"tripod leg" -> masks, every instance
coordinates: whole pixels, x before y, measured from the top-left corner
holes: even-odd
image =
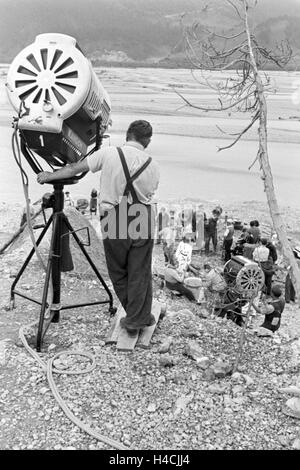
[[[15,296],[14,294],[14,290],[18,282],[26,268],[29,263],[35,252],[35,251],[34,247],[30,252],[21,268],[16,277],[11,287],[10,296],[11,308],[14,308],[14,300]],[[51,215],[40,235],[37,240],[36,243],[37,247],[39,245],[47,231],[52,221],[53,216]]]
[[[53,216],[55,217],[54,228],[53,250],[52,263],[52,277],[53,295],[52,304],[56,305],[57,307],[51,321],[58,324],[60,315],[61,281],[61,259],[62,254],[61,247],[61,236],[63,232],[62,227],[63,222],[62,213],[57,213]]]
[[[105,289],[109,297],[109,303],[110,305],[109,310],[112,315],[114,314],[113,299],[112,295],[107,285],[102,277],[99,272],[97,268],[91,259],[77,235],[68,220],[64,220],[68,228],[72,234],[76,242],[89,263],[94,272],[101,283]]]
[[[59,230],[59,216],[54,212],[53,219],[53,229],[52,234],[49,254],[47,266],[46,275],[43,293],[39,322],[37,336],[37,341],[36,343],[37,347],[37,351],[40,351],[42,342],[43,334],[43,330],[45,313],[47,302],[47,298],[49,287],[51,273],[52,275],[52,281],[54,276],[53,269],[54,259],[57,263],[57,259],[59,261],[60,259],[56,251],[57,245],[57,241],[60,237]],[[57,290],[56,292],[56,297],[54,300],[54,292],[53,295],[53,304],[55,299],[57,301]],[[55,276],[57,272],[57,265],[55,268]],[[57,312],[53,315],[55,316],[59,315],[59,312]],[[60,286],[59,288],[59,295],[60,293]],[[59,280],[60,282],[60,275]],[[57,283],[56,286],[57,289]]]
[[[43,329],[44,319],[47,302],[47,298],[49,287],[50,277],[52,269],[52,253],[50,252],[48,259],[45,282],[44,287],[40,315],[38,328],[36,346],[38,353],[39,351],[40,353],[43,334]]]

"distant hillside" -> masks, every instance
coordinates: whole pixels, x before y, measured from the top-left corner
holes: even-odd
[[[184,12],[184,23],[190,23],[197,18],[201,23],[214,27],[221,27],[225,30],[238,23],[233,9],[227,6],[224,0],[0,0],[0,62],[11,62],[15,55],[27,45],[33,42],[37,34],[48,32],[59,32],[74,36],[87,55],[97,63],[147,65],[160,65],[179,66],[186,65],[180,46],[181,32],[180,20]],[[296,0],[260,0],[254,16],[259,37],[268,48],[273,42],[274,38],[286,37],[290,39],[293,49],[299,50],[300,38],[300,2]]]

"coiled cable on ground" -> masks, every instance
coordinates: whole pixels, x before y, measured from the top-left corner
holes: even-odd
[[[46,374],[49,385],[53,395],[59,405],[68,418],[77,426],[88,434],[100,441],[110,446],[119,450],[129,450],[123,444],[115,440],[105,436],[95,431],[88,425],[84,423],[73,414],[62,398],[54,381],[53,372],[59,374],[71,374],[75,375],[88,373],[95,369],[96,365],[94,357],[90,354],[86,352],[76,351],[71,352],[63,351],[58,353],[45,364],[38,355],[28,344],[24,332],[25,326],[22,326],[19,331],[19,336],[25,348],[30,354],[39,364]],[[18,125],[16,121],[12,138],[12,148],[15,160],[20,170],[26,204],[26,212],[29,232],[34,249],[41,266],[45,272],[46,271],[46,267],[36,244],[31,223],[31,217],[29,205],[28,182],[28,177],[22,166],[20,149],[17,134]],[[91,364],[86,370],[71,370],[73,371],[60,370],[54,367],[54,361],[62,355],[69,356],[77,355],[86,357],[91,360]],[[38,325],[36,321],[26,326],[28,328]],[[52,292],[52,284],[50,284],[50,292]]]
[[[73,414],[62,398],[54,381],[53,373],[64,374],[70,375],[71,374],[75,375],[88,373],[95,369],[96,365],[95,358],[90,353],[78,351],[62,351],[56,354],[45,363],[33,349],[28,345],[24,331],[25,326],[22,326],[19,331],[19,336],[25,348],[38,363],[46,373],[49,386],[53,395],[60,407],[68,418],[76,425],[88,434],[100,441],[110,446],[119,450],[129,450],[129,448],[124,446],[123,444],[115,440],[105,436],[92,429],[90,426],[84,423]],[[62,355],[69,356],[83,356],[88,358],[91,362],[90,366],[84,370],[74,370],[70,371],[57,369],[54,365],[55,360]],[[36,321],[27,326],[27,328],[34,327],[37,323]]]

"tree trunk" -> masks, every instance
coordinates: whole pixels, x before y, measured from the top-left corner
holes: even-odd
[[[300,306],[300,272],[287,236],[287,231],[285,225],[281,216],[274,188],[273,179],[271,168],[268,155],[267,134],[267,106],[264,93],[264,86],[258,70],[255,58],[253,53],[251,36],[248,21],[248,8],[247,1],[243,0],[244,6],[246,32],[248,40],[249,54],[257,89],[257,95],[259,102],[260,111],[259,126],[259,161],[263,175],[262,177],[272,220],[274,228],[277,234],[281,247],[284,258],[286,259],[291,267],[291,273],[292,279],[297,295],[298,302]]]

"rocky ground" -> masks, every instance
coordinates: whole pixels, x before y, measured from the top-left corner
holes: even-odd
[[[229,371],[236,357],[241,329],[232,322],[205,315],[204,309],[179,297],[172,297],[154,278],[154,297],[167,305],[166,315],[161,318],[153,336],[150,350],[136,349],[131,353],[117,351],[114,345],[105,345],[105,338],[110,328],[111,320],[106,307],[88,307],[63,311],[60,323],[52,323],[45,337],[40,359],[45,363],[60,351],[81,351],[90,353],[96,361],[96,368],[88,374],[73,375],[53,374],[60,394],[75,416],[100,433],[131,449],[220,450],[283,450],[300,449],[300,420],[286,415],[284,411],[287,395],[280,390],[299,382],[300,352],[300,322],[299,307],[290,303],[284,311],[281,330],[271,338],[258,338],[248,333],[238,371],[231,375]],[[18,241],[1,256],[0,279],[0,449],[85,450],[113,448],[83,431],[66,417],[51,391],[45,372],[36,360],[27,351],[18,337],[20,327],[39,320],[39,307],[32,302],[17,296],[15,310],[7,311],[10,287],[31,246],[29,235],[25,231]],[[105,295],[94,275],[82,260],[82,255],[73,247],[74,271],[62,275],[63,303],[90,301]],[[37,260],[33,259],[17,286],[28,296],[40,299],[44,283],[44,274]],[[3,206],[0,231],[3,240],[18,227],[19,208]],[[98,267],[108,280],[101,245],[91,228],[93,244],[89,251],[94,261],[98,259]],[[55,362],[57,368],[73,367],[79,369],[86,365],[86,359],[78,356],[63,357]],[[155,266],[160,266],[164,263],[161,247],[156,244],[154,255]],[[69,214],[76,229],[87,223],[85,219]],[[46,256],[49,245],[48,237],[41,247],[42,256]],[[25,331],[29,343],[35,331],[28,327]],[[262,319],[256,317],[253,324],[258,324]],[[210,258],[215,264],[219,258]]]

